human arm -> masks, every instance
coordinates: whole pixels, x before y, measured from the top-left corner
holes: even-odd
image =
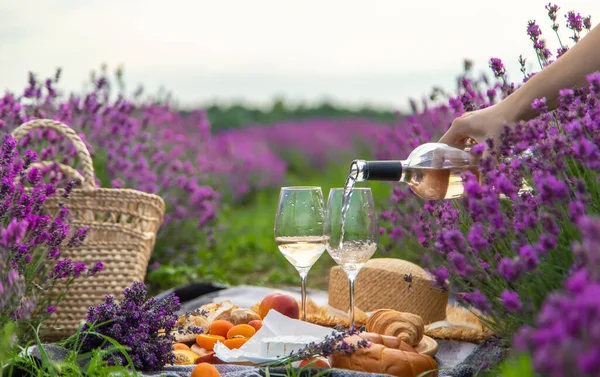
[[[454,120],[450,128],[440,140],[441,143],[459,144],[469,137],[480,143],[484,142],[488,138],[498,139],[505,124],[513,124],[522,120],[528,120],[534,118],[537,114],[531,105],[535,99],[546,98],[546,104],[551,111],[558,106],[558,96],[561,89],[587,86],[586,78],[589,74],[600,70],[600,25],[598,25],[561,57],[530,79],[521,87],[502,101],[490,107],[465,114]]]

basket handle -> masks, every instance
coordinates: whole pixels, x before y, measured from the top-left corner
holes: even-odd
[[[60,172],[67,177],[73,179],[79,179],[82,186],[85,180],[81,174],[76,170],[70,166],[63,164],[59,162],[45,161],[39,161],[31,164],[31,168],[44,169],[50,167],[57,167]],[[19,176],[15,177],[15,181],[21,180]]]
[[[83,176],[76,170],[70,166],[63,164],[59,162],[45,161],[41,161],[37,162],[31,163],[31,167],[34,167],[38,169],[43,169],[56,166],[61,173],[71,179],[76,179],[80,180],[82,187],[84,184],[85,180]]]
[[[12,136],[18,141],[28,134],[31,131],[38,129],[51,129],[66,137],[74,146],[82,166],[83,176],[82,185],[83,183],[83,190],[90,191],[95,189],[94,169],[92,159],[86,146],[74,130],[62,123],[51,119],[37,119],[22,124],[12,132]],[[75,170],[69,167],[73,171]]]

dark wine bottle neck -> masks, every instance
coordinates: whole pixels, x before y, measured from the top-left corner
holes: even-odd
[[[367,161],[365,180],[384,181],[400,181],[401,177],[402,177],[403,167],[402,161],[398,160],[392,160],[388,161]]]

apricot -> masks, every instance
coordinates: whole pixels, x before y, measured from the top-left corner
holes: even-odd
[[[188,345],[181,343],[174,343],[173,346],[174,350],[190,350],[190,347]]]
[[[235,326],[230,322],[225,320],[216,320],[211,323],[209,330],[209,334],[212,335],[216,335],[224,337],[227,337],[227,334],[230,329]]]
[[[200,363],[193,369],[190,377],[219,377],[221,376],[218,370],[212,365],[208,363]]]
[[[262,301],[259,306],[259,314],[263,319],[271,309],[275,310],[284,315],[294,319],[299,319],[300,308],[296,300],[291,296],[283,294],[278,293],[274,293],[266,296]]]
[[[322,359],[313,358],[311,359],[306,359],[302,361],[299,365],[300,368],[306,367],[313,368],[326,368],[324,369],[330,368],[330,366],[326,361]]]
[[[174,364],[177,365],[190,365],[195,364],[195,363],[199,356],[195,353],[189,350],[174,350],[173,353],[175,357],[175,361]]]
[[[214,347],[217,342],[218,341],[223,342],[225,341],[225,337],[217,335],[203,334],[201,334],[196,337],[196,343],[203,348],[209,351],[213,351]]]
[[[247,324],[255,328],[256,331],[260,330],[261,327],[262,329],[262,320],[252,320]]]
[[[256,332],[256,330],[254,327],[247,324],[241,324],[233,327],[227,332],[227,339],[231,339],[237,336],[241,336],[245,338],[249,338],[253,336]]]
[[[226,347],[230,349],[234,349],[241,348],[248,340],[247,338],[239,337],[237,338],[233,338],[225,340],[223,343]]]

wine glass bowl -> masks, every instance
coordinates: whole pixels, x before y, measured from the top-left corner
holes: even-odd
[[[350,295],[350,303],[349,314],[351,326],[354,327],[354,283],[358,274],[362,268],[374,254],[377,248],[379,239],[379,227],[373,197],[370,188],[353,188],[351,194],[347,195],[348,202],[344,204],[344,197],[349,191],[342,188],[335,188],[330,190],[324,224],[324,233],[327,237],[327,251],[332,258],[344,271],[349,279]],[[347,205],[344,218],[342,212],[343,204]]]
[[[294,186],[281,188],[275,220],[274,234],[276,243],[281,253],[297,270],[301,278],[302,302],[302,320],[306,320],[306,281],[309,270],[324,252],[326,248],[326,239],[323,226],[325,213],[324,199],[321,188],[314,186]]]

